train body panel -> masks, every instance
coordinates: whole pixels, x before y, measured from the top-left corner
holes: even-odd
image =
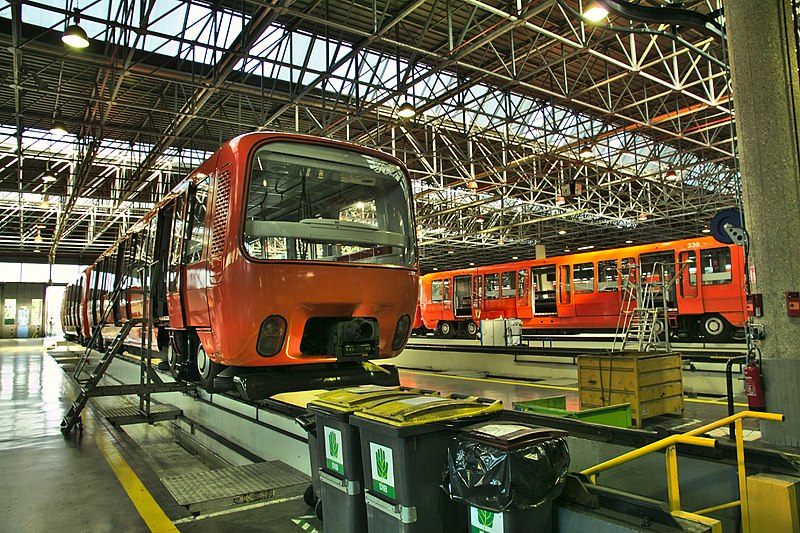
[[[678,273],[675,285],[667,292],[670,319],[681,328],[693,334],[715,339],[729,336],[734,328],[742,327],[746,319],[743,252],[740,247],[720,244],[711,237],[691,239],[600,251],[429,274],[422,277],[419,305],[421,319],[426,328],[441,331],[443,324],[447,332],[484,319],[521,318],[525,329],[558,330],[613,330],[619,325],[620,308],[624,305],[624,276],[635,270],[644,280],[658,280],[655,264],[664,264],[670,277]],[[464,287],[471,287],[471,293],[466,296]]]
[[[234,366],[272,366],[391,357],[403,350],[415,312],[418,271],[410,178],[400,161],[375,151],[341,142],[290,134],[258,133],[242,135],[228,142],[182,182],[82,275],[83,286],[90,289],[82,301],[73,298],[79,291],[69,288],[62,314],[66,328],[72,327],[70,311],[78,309],[84,314],[75,325],[87,332],[90,325],[98,323],[115,287],[121,279],[124,289],[103,330],[103,339],[110,341],[125,321],[148,312],[160,330],[154,343],[164,349],[164,333],[200,340],[194,346],[204,351],[213,362]],[[129,267],[144,262],[154,263],[149,309],[143,309],[140,274]],[[140,344],[141,328],[134,328],[128,344]],[[94,280],[86,279],[93,267],[99,274]],[[348,334],[357,340],[344,341]]]

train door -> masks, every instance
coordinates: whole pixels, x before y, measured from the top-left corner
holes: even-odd
[[[189,191],[187,188],[182,194],[175,198],[174,203],[172,222],[172,230],[167,272],[167,292],[166,297],[171,327],[180,328],[186,327],[183,302],[181,297],[183,281],[182,276],[182,261],[187,222],[187,208]]]
[[[461,276],[455,276],[453,279],[454,315],[457,318],[472,318],[472,275],[463,275]]]
[[[472,303],[474,311],[474,320],[480,321],[483,307],[483,279],[480,274],[476,274],[473,276],[472,299]]]
[[[517,317],[521,319],[533,318],[533,308],[530,287],[530,280],[529,271],[526,269],[522,269],[517,272]]]
[[[203,252],[207,226],[206,221],[209,184],[209,178],[205,178],[194,187],[190,187],[188,197],[186,229],[182,257],[184,290],[183,291],[184,316],[189,326],[206,326],[210,324],[209,308],[208,303],[209,267],[207,258]]]
[[[666,251],[641,254],[639,259],[641,280],[644,282],[652,282],[656,284],[655,303],[656,306],[661,306],[663,301],[663,295],[658,291],[661,281],[662,268],[655,265],[664,265],[663,272],[667,282],[673,279],[676,273],[674,251]],[[677,308],[676,292],[675,283],[669,287],[666,296],[668,308]]]
[[[697,250],[681,251],[678,256],[679,265],[682,269],[679,274],[678,287],[678,309],[680,314],[703,314],[703,299],[698,297],[699,293],[697,270]]]
[[[732,257],[730,247],[722,245],[718,247],[699,250],[699,276],[702,287],[702,299],[704,306],[703,312],[710,313],[732,311],[742,311],[741,295],[743,279],[741,273],[743,269],[738,266],[734,269],[733,260],[739,257]],[[738,274],[734,283],[734,270]]]
[[[533,305],[533,316],[552,315],[557,314],[556,290],[556,269],[555,265],[548,265],[544,266],[531,268],[531,297]]]
[[[452,295],[450,290],[451,286],[451,280],[450,278],[442,280],[442,313],[443,319],[448,320],[453,320],[453,306]]]
[[[571,265],[559,265],[558,282],[558,313],[559,317],[575,317],[575,312],[572,295],[572,286]]]
[[[619,286],[620,284],[620,270],[617,263],[617,259],[597,261],[596,306],[592,314],[607,317],[613,317],[616,324],[616,318],[619,314],[620,306]]]

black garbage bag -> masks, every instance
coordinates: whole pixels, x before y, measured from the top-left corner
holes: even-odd
[[[558,497],[563,489],[570,461],[569,448],[565,437],[560,437],[529,444],[511,449],[505,449],[459,436],[448,451],[448,465],[444,477],[442,488],[453,500],[495,512],[500,512],[531,509]]]

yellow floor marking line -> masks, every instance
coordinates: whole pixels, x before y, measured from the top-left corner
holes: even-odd
[[[578,391],[578,387],[572,387],[548,385],[539,384],[522,381],[518,381],[511,379],[506,379],[500,380],[488,378],[475,378],[460,376],[443,374],[441,373],[403,369],[401,372],[412,374],[426,375],[454,379],[471,381],[513,385],[547,389],[574,391]],[[688,402],[699,403],[704,403],[720,405],[725,405],[724,400],[709,400],[693,398],[685,398],[684,400]],[[742,403],[734,403],[734,406],[743,407],[748,407],[748,404]]]
[[[153,533],[179,532],[179,531],[157,503],[115,447],[103,433],[103,429],[100,428],[93,434],[96,444],[112,469],[142,518]]]

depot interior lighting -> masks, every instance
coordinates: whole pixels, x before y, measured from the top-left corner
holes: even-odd
[[[474,190],[478,188],[478,185],[476,180],[472,179],[467,182],[467,185],[468,189]]]
[[[670,168],[665,174],[665,179],[669,181],[674,181],[678,180],[678,175],[676,171],[674,169]]]
[[[558,233],[560,235],[564,235],[568,232],[567,231],[562,229],[563,230],[559,230]]]
[[[581,251],[584,250],[589,250],[594,248],[594,245],[585,245],[587,246],[582,246],[577,248],[577,250]]]
[[[591,144],[584,144],[580,149],[579,154],[581,158],[589,158],[593,156],[594,154],[593,148]]]
[[[42,235],[40,230],[38,230],[36,235],[33,240],[34,242],[38,243],[42,243],[43,241]]]
[[[641,212],[638,216],[638,220],[643,221],[647,220],[648,219],[648,215],[644,212]]]
[[[631,240],[626,240],[625,243],[627,244],[631,244],[635,241]]]
[[[608,14],[608,10],[598,2],[594,1],[586,3],[582,14],[584,18],[591,22],[597,23],[606,18]]]
[[[413,118],[416,114],[416,110],[410,102],[406,101],[401,104],[398,109],[398,116],[402,118]]]
[[[711,229],[709,228],[705,228],[701,230],[703,234],[704,233],[711,233]]]
[[[558,206],[564,205],[566,202],[566,200],[564,196],[562,195],[558,195],[554,203]]]
[[[49,131],[52,134],[60,137],[68,133],[65,125],[62,121],[58,120],[54,120],[53,124]]]
[[[88,36],[83,28],[79,25],[80,11],[76,9],[73,15],[74,23],[66,28],[61,38],[62,42],[68,46],[79,49],[89,47],[89,41]]]

